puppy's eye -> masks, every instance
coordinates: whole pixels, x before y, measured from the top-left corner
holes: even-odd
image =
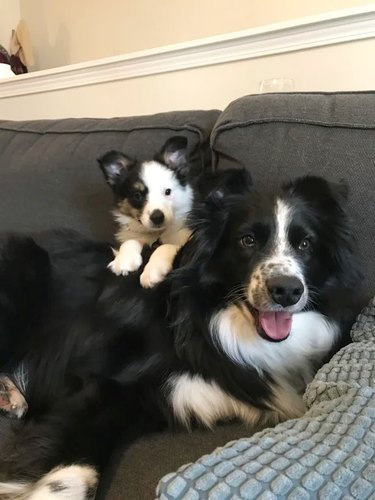
[[[143,194],[139,191],[135,191],[132,195],[133,200],[136,201],[141,201],[143,198]]]
[[[253,235],[246,235],[242,237],[241,237],[240,241],[242,246],[247,248],[251,247],[255,245],[255,239]]]
[[[298,248],[300,250],[305,251],[311,248],[311,242],[309,238],[310,237],[306,237],[299,243]]]
[[[169,187],[168,189],[165,190],[165,195],[167,196],[171,195],[172,191]]]

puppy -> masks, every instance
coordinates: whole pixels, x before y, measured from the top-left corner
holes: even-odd
[[[115,257],[108,267],[117,275],[126,275],[139,269],[142,264],[142,250],[145,245],[161,244],[153,253],[140,277],[141,285],[146,288],[152,287],[164,279],[172,268],[174,258],[178,250],[189,238],[190,232],[186,224],[187,216],[192,207],[194,195],[188,173],[187,148],[187,138],[180,136],[175,136],[166,141],[159,154],[153,159],[140,162],[116,151],[109,151],[97,161],[115,197],[115,208],[113,212],[119,227],[116,237],[121,246],[118,251],[114,251]]]

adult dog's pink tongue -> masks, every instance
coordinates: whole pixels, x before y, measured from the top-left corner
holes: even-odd
[[[292,315],[287,312],[279,311],[281,312],[259,312],[259,317],[260,323],[263,329],[267,336],[274,340],[283,340],[288,337],[291,329],[292,323]]]

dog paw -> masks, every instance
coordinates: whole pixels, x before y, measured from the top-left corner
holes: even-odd
[[[168,273],[170,272],[171,268],[169,265],[159,263],[158,265],[153,264],[149,262],[145,267],[140,277],[140,282],[143,288],[152,288],[164,280]]]
[[[141,267],[142,263],[142,257],[140,253],[132,252],[122,253],[124,252],[120,252],[115,256],[114,260],[109,263],[108,267],[112,272],[118,276],[122,275],[125,276],[132,272],[137,271]]]
[[[94,500],[99,477],[94,468],[88,465],[80,464],[57,467],[51,471],[34,484],[32,490],[26,497],[30,500],[40,500],[44,499],[53,500]]]
[[[28,407],[27,403],[24,397],[20,391],[15,385],[7,376],[1,375],[0,378],[0,411],[10,417],[15,418],[20,418],[24,416],[27,411]]]

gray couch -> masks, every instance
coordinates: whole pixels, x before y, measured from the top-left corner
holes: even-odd
[[[360,295],[363,305],[375,290],[375,259],[371,258],[375,235],[373,197],[375,190],[375,92],[360,93],[268,94],[243,97],[230,104],[225,111],[197,111],[168,113],[145,117],[102,119],[79,119],[20,122],[0,121],[0,230],[37,231],[59,226],[74,228],[92,237],[112,239],[114,230],[110,214],[111,197],[94,160],[107,149],[119,149],[142,158],[154,152],[168,136],[182,133],[187,136],[195,170],[208,168],[212,153],[213,167],[221,169],[244,165],[249,168],[256,185],[267,188],[297,175],[313,172],[334,180],[347,178],[351,189],[349,208],[354,221],[354,228],[364,272],[363,288],[352,292]],[[249,431],[240,424],[228,424],[211,431],[199,430],[189,433],[172,434],[167,432],[140,440],[129,449],[117,453],[102,482],[98,497],[109,499],[150,499],[155,497],[155,489],[161,477],[188,462],[192,462],[231,440],[249,436]],[[162,498],[231,498],[236,496],[211,496],[198,489],[190,494],[167,491],[171,481],[169,475],[158,490]]]

